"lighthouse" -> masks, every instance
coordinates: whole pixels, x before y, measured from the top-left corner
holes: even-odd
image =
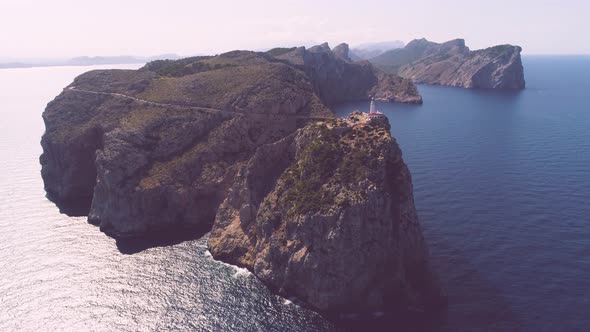
[[[383,118],[385,117],[382,113],[376,110],[375,105],[373,97],[371,100],[369,114],[368,112],[369,121],[370,121]]]
[[[372,97],[370,105],[370,109],[369,114],[375,114],[377,113],[375,109],[375,105],[374,100]]]

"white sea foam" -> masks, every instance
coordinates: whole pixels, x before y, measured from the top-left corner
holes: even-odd
[[[217,261],[217,262],[234,270],[234,278],[245,277],[252,275],[252,274],[248,269],[239,267],[225,262],[219,261]],[[212,259],[212,255],[210,251],[206,249],[204,256]]]
[[[238,266],[230,265],[235,271],[234,278],[245,277],[247,277],[251,275],[251,273],[248,269],[239,267]]]

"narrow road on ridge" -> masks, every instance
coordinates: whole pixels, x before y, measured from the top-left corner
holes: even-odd
[[[186,108],[213,113],[223,113],[241,115],[266,115],[271,116],[273,115],[290,117],[302,119],[306,119],[323,120],[334,119],[334,117],[313,116],[292,114],[272,114],[266,113],[244,112],[223,110],[199,106],[183,105],[172,104],[150,101],[119,93],[95,91],[80,89],[72,86],[67,88],[67,90],[77,92],[101,95],[105,95],[122,98],[129,99],[137,102],[155,106],[164,107]]]

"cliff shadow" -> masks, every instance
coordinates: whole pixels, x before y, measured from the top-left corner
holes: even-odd
[[[211,227],[204,227],[196,229],[185,229],[173,231],[168,231],[156,232],[141,236],[124,238],[115,238],[117,248],[120,253],[127,255],[135,254],[154,247],[164,247],[179,244],[186,241],[196,240],[200,238],[210,231]]]
[[[83,205],[77,206],[64,206],[58,205],[56,204],[60,213],[65,215],[69,217],[87,217],[88,215],[88,210],[87,206]]]
[[[65,215],[69,217],[83,217],[88,216],[91,206],[92,200],[86,197],[82,197],[74,200],[65,201],[61,201],[51,194],[50,192],[46,191],[45,198],[54,204],[58,209],[60,213]]]

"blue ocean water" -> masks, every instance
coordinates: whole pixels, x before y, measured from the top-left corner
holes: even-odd
[[[590,57],[548,57],[536,56],[524,58],[527,89],[520,92],[477,91],[421,85],[419,89],[425,101],[421,106],[391,104],[379,104],[378,108],[387,115],[413,177],[414,193],[418,211],[433,258],[433,262],[449,294],[449,324],[458,329],[475,330],[590,331],[590,182]],[[367,105],[352,104],[339,107],[338,114],[342,115]]]
[[[432,255],[432,263],[449,295],[449,312],[423,329],[435,331],[583,331],[590,330],[590,109],[587,100],[590,96],[590,57],[524,57],[527,90],[512,93],[420,86],[425,105],[377,104],[388,117],[412,174],[417,208]],[[54,331],[58,330],[133,331],[176,330],[223,331],[325,331],[367,326],[361,324],[337,324],[271,293],[254,277],[245,271],[212,260],[206,249],[206,238],[150,248],[130,255],[120,252],[115,242],[81,219],[60,215],[56,207],[45,199],[38,158],[41,152],[39,141],[44,129],[41,114],[46,104],[79,74],[97,67],[57,67],[0,70],[0,174],[0,331]],[[341,116],[355,109],[367,109],[367,103],[341,105],[334,110]],[[396,322],[384,322],[388,330],[394,329]]]

